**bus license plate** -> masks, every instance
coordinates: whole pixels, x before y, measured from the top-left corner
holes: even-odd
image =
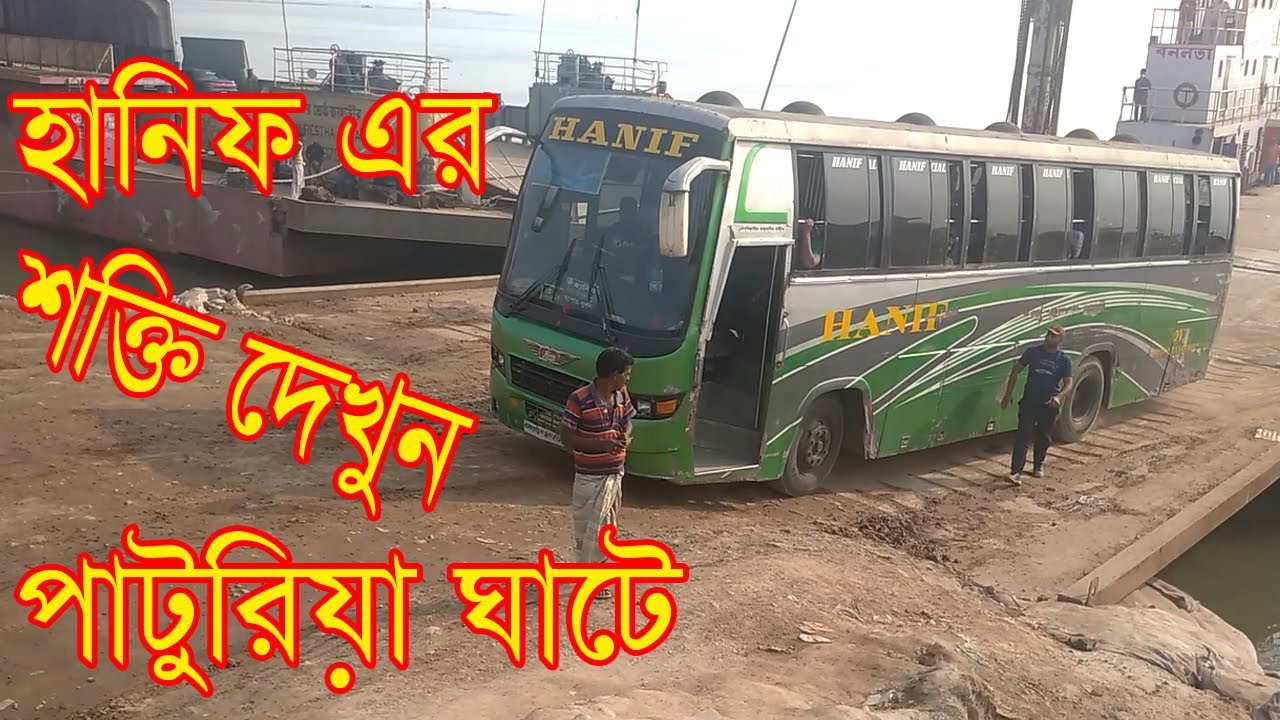
[[[526,419],[523,424],[524,431],[531,436],[561,447],[558,430],[549,429],[553,421],[552,413],[529,403],[526,407]]]
[[[558,433],[528,420],[523,423],[523,430],[529,435],[536,438],[553,444],[557,446],[561,446]]]

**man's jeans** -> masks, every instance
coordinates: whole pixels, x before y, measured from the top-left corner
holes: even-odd
[[[1010,469],[1012,473],[1021,473],[1025,468],[1028,445],[1034,440],[1034,450],[1033,469],[1042,469],[1048,450],[1051,445],[1051,433],[1058,414],[1058,408],[1049,404],[1030,405],[1020,402],[1018,414],[1019,421],[1015,438]]]

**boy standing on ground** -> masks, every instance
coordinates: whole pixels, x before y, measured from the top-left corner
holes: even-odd
[[[1064,397],[1072,387],[1072,365],[1068,356],[1060,349],[1065,332],[1059,324],[1049,328],[1042,344],[1027,349],[1011,369],[1001,403],[1002,408],[1009,406],[1017,378],[1023,368],[1028,368],[1029,372],[1018,411],[1019,419],[1008,478],[1013,485],[1021,485],[1021,475],[1025,467],[1028,443],[1034,438],[1033,478],[1043,478],[1043,467],[1051,441],[1051,433]]]
[[[620,506],[626,450],[631,440],[632,427],[631,420],[636,412],[626,388],[634,361],[626,351],[611,347],[602,351],[596,359],[596,379],[571,394],[567,402],[560,434],[561,442],[573,452],[575,471],[572,499],[574,519],[574,544],[577,562],[602,562],[598,537],[602,526],[617,523],[617,513]]]

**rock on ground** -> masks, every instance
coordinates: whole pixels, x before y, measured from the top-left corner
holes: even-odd
[[[1028,616],[1050,634],[1073,647],[1087,648],[1106,663],[1128,670],[1136,663],[1157,668],[1178,681],[1197,689],[1210,691],[1250,707],[1255,719],[1280,720],[1280,680],[1268,676],[1260,665],[1254,645],[1244,634],[1173,586],[1157,580],[1130,600],[1134,606],[1089,607],[1065,603],[1045,603],[1029,608]]]

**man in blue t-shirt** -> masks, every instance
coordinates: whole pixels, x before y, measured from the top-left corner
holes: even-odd
[[[1033,477],[1043,478],[1043,466],[1051,441],[1051,432],[1061,406],[1061,400],[1072,387],[1072,365],[1068,356],[1060,348],[1065,333],[1061,325],[1053,325],[1049,329],[1041,345],[1028,348],[1011,369],[1001,404],[1004,409],[1010,404],[1017,377],[1024,368],[1029,370],[1018,412],[1019,418],[1008,479],[1012,484],[1021,485],[1020,477],[1025,467],[1028,443],[1034,438]]]

